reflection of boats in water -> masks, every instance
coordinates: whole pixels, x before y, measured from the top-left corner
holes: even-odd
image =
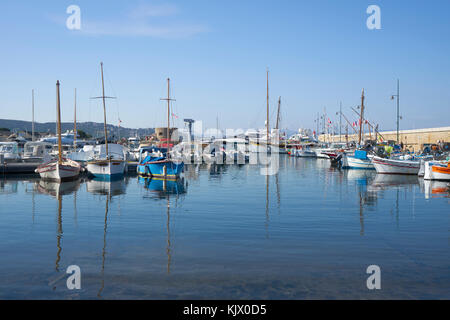
[[[438,197],[450,197],[450,182],[431,180],[420,180],[420,183],[421,191],[424,192],[425,196],[426,199]]]
[[[66,195],[71,194],[78,190],[80,186],[80,180],[69,181],[65,182],[60,182],[45,180],[40,180],[37,186],[37,189],[40,193],[49,194],[53,196],[57,197],[60,195]]]
[[[184,178],[176,180],[170,180],[153,178],[149,178],[139,177],[139,183],[149,190],[157,193],[161,193],[163,195],[174,194],[178,195],[186,193],[186,189],[185,182]]]
[[[374,171],[368,170],[346,170],[345,172],[348,180],[354,180],[359,182],[366,181],[366,182],[371,179],[373,179],[376,175]]]
[[[86,182],[86,188],[88,192],[96,194],[107,195],[114,196],[124,194],[126,193],[126,184],[123,179],[119,180],[109,180],[97,179],[93,179]]]
[[[391,175],[377,174],[369,187],[373,190],[382,190],[387,189],[391,187],[404,187],[418,185],[419,181],[418,176],[408,175]]]

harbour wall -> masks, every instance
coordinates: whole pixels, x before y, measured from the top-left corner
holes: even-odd
[[[450,125],[449,127],[429,128],[422,129],[400,130],[399,133],[399,139],[405,146],[407,148],[412,151],[416,151],[420,150],[423,144],[442,142],[450,142]],[[336,135],[325,134],[323,135],[319,135],[319,141],[326,142],[340,142],[338,141],[346,142],[346,138],[345,134],[340,136]],[[381,138],[383,141],[392,140],[397,141],[397,131],[381,131],[378,136],[378,142]],[[364,140],[370,139],[375,140],[375,135],[373,131],[370,133],[368,132],[363,134]],[[348,135],[348,141],[358,141],[359,135],[354,133]]]

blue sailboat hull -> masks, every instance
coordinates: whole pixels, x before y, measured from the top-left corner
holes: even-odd
[[[144,161],[137,166],[137,173],[140,175],[153,177],[170,178],[175,178],[179,177],[182,172],[184,167],[184,163],[182,162],[177,163],[171,160],[163,158],[159,158],[155,159],[151,159],[150,161]]]

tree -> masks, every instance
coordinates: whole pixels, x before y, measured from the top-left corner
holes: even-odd
[[[77,132],[81,140],[82,139],[87,139],[92,138],[92,135],[89,134],[82,130],[79,130],[78,128]]]

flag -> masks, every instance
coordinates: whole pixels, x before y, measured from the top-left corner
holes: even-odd
[[[118,122],[118,127],[120,127],[122,121],[119,117]]]
[[[172,112],[172,117],[178,118],[178,116],[173,113]]]

